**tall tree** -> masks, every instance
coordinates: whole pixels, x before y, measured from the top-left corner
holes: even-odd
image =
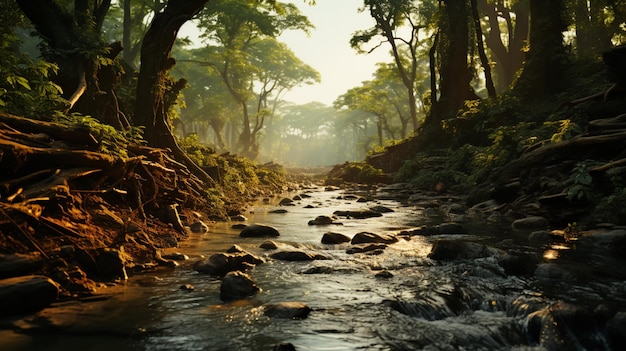
[[[438,97],[431,93],[432,105],[430,112],[426,117],[424,124],[423,134],[429,142],[436,143],[442,130],[442,120],[455,117],[459,109],[463,107],[465,100],[477,98],[470,84],[472,77],[470,72],[468,60],[469,34],[469,19],[466,1],[450,0],[440,0],[439,37],[437,50],[440,59],[439,66],[439,80]],[[436,78],[431,76],[431,80]]]
[[[433,17],[434,8],[430,7],[431,2],[410,0],[364,0],[364,6],[362,10],[367,10],[376,23],[372,28],[356,32],[351,39],[351,46],[358,49],[362,52],[371,52],[382,45],[378,43],[368,50],[364,49],[364,45],[379,37],[389,44],[400,76],[407,90],[407,104],[410,108],[410,116],[414,131],[418,129],[418,123],[415,90],[415,86],[419,68],[419,48],[422,43],[420,39],[420,31],[427,28],[429,19]],[[407,59],[403,58],[402,49],[409,54]]]
[[[529,50],[520,76],[514,87],[514,92],[529,101],[533,101],[541,98],[545,99],[549,95],[559,92],[568,85],[567,65],[569,57],[563,42],[563,33],[567,28],[564,1],[560,0],[545,1],[541,0],[530,0],[530,19]]]
[[[180,28],[183,24],[191,19],[203,9],[208,0],[169,0],[167,6],[153,18],[152,22],[144,38],[141,51],[141,65],[137,87],[137,94],[134,118],[136,124],[145,127],[145,138],[151,146],[171,148],[178,159],[183,160],[188,167],[199,177],[208,182],[212,182],[211,178],[186,155],[184,151],[180,149],[169,127],[167,112],[173,95],[177,94],[176,89],[182,89],[185,83],[182,79],[176,82],[173,90],[167,91],[166,86],[171,88],[170,79],[168,73],[176,62],[170,54]]]
[[[17,0],[18,5],[32,23],[43,42],[42,54],[45,59],[59,66],[58,74],[54,79],[64,92],[63,97],[69,101],[68,110],[74,109],[85,114],[97,116],[103,122],[121,128],[127,124],[117,107],[117,99],[113,91],[116,85],[120,72],[114,64],[114,60],[122,49],[120,43],[106,44],[102,37],[102,26],[111,4],[111,0],[77,0],[68,8],[54,1],[48,0]]]

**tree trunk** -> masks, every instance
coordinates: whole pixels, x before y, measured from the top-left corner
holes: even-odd
[[[554,0],[550,1],[540,0],[530,0],[530,11],[531,15],[529,40],[530,44],[530,49],[520,77],[515,85],[514,90],[518,95],[530,102],[550,96],[563,90],[568,85],[566,69],[569,58],[563,44],[563,31],[567,29],[567,24],[564,19],[564,5],[563,0]]]
[[[496,98],[496,93],[494,84],[491,73],[491,69],[489,61],[485,52],[483,41],[483,34],[479,15],[477,5],[477,0],[471,0],[472,15],[474,22],[475,29],[477,40],[477,44],[480,60],[485,73],[485,82],[489,98]]]
[[[468,49],[469,35],[467,6],[466,1],[450,0],[443,0],[440,28],[440,45],[441,61],[439,75],[440,79],[439,88],[440,95],[437,100],[433,99],[432,108],[424,123],[424,127],[422,135],[430,143],[438,144],[441,140],[440,135],[442,131],[442,121],[454,117],[463,106],[465,100],[476,98],[470,85],[471,78],[468,61]]]
[[[144,136],[149,145],[155,147],[170,148],[176,157],[180,160],[201,179],[213,183],[212,179],[185,154],[178,145],[169,127],[166,106],[166,90],[169,70],[173,67],[175,60],[169,56],[180,27],[202,9],[208,0],[169,0],[167,5],[162,12],[156,14],[144,38],[141,53],[141,64],[137,87],[137,93],[134,119],[135,125],[144,126],[145,132]]]

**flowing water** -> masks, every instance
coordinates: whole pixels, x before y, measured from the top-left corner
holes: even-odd
[[[267,239],[240,238],[229,222],[213,224],[208,235],[193,234],[176,249],[192,257],[174,269],[165,269],[132,277],[126,282],[110,289],[110,297],[99,301],[60,304],[37,315],[38,321],[28,320],[15,322],[21,331],[0,331],[0,350],[103,350],[112,351],[135,350],[157,351],[234,350],[271,350],[279,343],[291,343],[299,350],[335,351],[346,350],[453,350],[544,349],[538,346],[549,329],[543,328],[540,336],[533,328],[532,318],[561,296],[547,294],[534,278],[523,278],[505,275],[494,257],[439,263],[427,258],[436,237],[413,236],[393,244],[377,255],[345,253],[348,245],[322,245],[320,239],[325,232],[334,231],[350,236],[363,231],[381,234],[394,234],[442,219],[426,216],[422,208],[387,199],[379,191],[377,199],[366,203],[344,198],[344,192],[316,189],[287,209],[289,213],[273,213],[279,199],[257,203],[247,215],[249,223],[263,223],[277,228],[281,236],[273,239],[281,248],[296,247],[321,253],[332,259],[308,262],[289,262],[273,260],[258,245]],[[201,257],[224,251],[234,244],[266,259],[266,263],[257,266],[248,273],[263,291],[251,298],[230,303],[220,301],[220,279],[195,272],[191,265]],[[574,300],[611,299],[623,305],[624,283],[609,279],[580,285],[571,285],[556,294],[573,296]],[[308,226],[307,222],[319,215],[330,215],[336,210],[358,209],[380,204],[395,210],[380,217],[365,219],[338,219],[344,225]],[[263,314],[262,304],[298,300],[313,308],[308,318],[300,320],[270,318]],[[491,243],[507,242],[513,246],[518,238],[501,227],[470,224],[470,234],[453,236]],[[594,349],[606,349],[607,343],[602,333],[590,333]],[[184,284],[192,284],[196,290],[187,291],[179,289]],[[572,248],[552,249],[555,256]],[[555,334],[554,342],[560,342],[561,336]]]

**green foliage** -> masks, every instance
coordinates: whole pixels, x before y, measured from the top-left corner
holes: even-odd
[[[127,150],[129,144],[140,144],[144,143],[143,138],[143,127],[131,127],[125,131],[120,131],[109,125],[104,124],[92,117],[74,113],[68,115],[56,114],[55,118],[58,122],[75,127],[80,127],[89,129],[91,133],[99,143],[99,151],[110,155],[122,157],[128,157]]]
[[[53,112],[66,106],[67,102],[61,97],[62,91],[61,87],[50,80],[50,76],[56,74],[58,69],[56,65],[43,61],[34,62],[22,55],[15,55],[14,51],[10,49],[10,38],[4,37],[4,43],[0,43],[0,59],[3,63],[0,67],[0,111],[12,114],[44,119],[49,119]]]
[[[584,161],[582,162],[578,162],[572,170],[570,178],[573,184],[569,189],[567,194],[568,198],[571,202],[578,202],[587,200],[590,201],[594,199],[594,192],[592,188],[593,178],[589,172],[591,167],[589,162]]]
[[[363,183],[367,184],[378,183],[384,174],[381,170],[374,167],[364,162],[347,162],[332,169],[328,175],[328,179],[340,179],[345,182]]]
[[[395,180],[401,182],[408,182],[420,189],[429,190],[434,190],[441,182],[445,187],[461,191],[468,190],[474,183],[474,178],[473,173],[475,173],[477,165],[475,161],[478,149],[471,146],[465,146],[455,150],[446,151],[439,154],[429,154],[421,153],[412,159],[404,162],[396,176]]]
[[[558,121],[558,131],[554,134],[553,134],[550,140],[553,142],[560,142],[571,138],[576,135],[581,133],[582,131],[579,125],[569,119],[565,119]],[[555,122],[547,122],[544,124],[550,124]]]

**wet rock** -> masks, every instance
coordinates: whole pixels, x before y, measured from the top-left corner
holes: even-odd
[[[284,261],[302,261],[323,260],[328,260],[329,258],[323,255],[314,253],[308,253],[308,252],[292,250],[293,251],[283,251],[277,252],[269,256],[272,257],[271,258]]]
[[[493,256],[497,254],[497,250],[481,244],[477,243],[459,240],[440,239],[435,241],[428,257],[434,260],[443,260],[441,261],[460,259],[474,259]]]
[[[498,263],[505,271],[509,275],[523,276],[528,275],[532,275],[535,271],[540,261],[538,256],[534,253],[511,250],[505,254],[498,257]]]
[[[512,228],[515,230],[533,230],[531,231],[550,229],[550,223],[546,218],[538,216],[532,216],[515,220],[512,224]]]
[[[96,263],[98,275],[105,280],[113,281],[118,279],[125,280],[128,278],[125,268],[125,254],[122,252],[123,248],[119,250],[112,248],[97,248],[94,257]]]
[[[339,222],[335,222],[335,218],[329,216],[323,215],[319,215],[321,216],[318,216],[314,219],[309,221],[307,225],[333,225],[331,224],[337,225],[341,225],[343,224]]]
[[[234,224],[230,227],[232,228],[230,229],[241,230],[247,227],[248,225],[241,223],[236,223],[238,224]]]
[[[225,251],[228,253],[247,253],[245,249],[238,245],[234,245]]]
[[[276,243],[276,242],[269,240],[271,241],[266,241],[262,243],[259,247],[265,250],[273,250],[278,248],[278,246]]]
[[[314,266],[308,268],[301,272],[303,274],[330,274],[334,272],[335,270],[333,267],[329,266]]]
[[[467,234],[468,232],[467,228],[461,224],[457,223],[447,222],[435,226],[434,229],[435,233],[440,234]]]
[[[323,234],[321,241],[324,244],[337,244],[346,243],[351,241],[350,237],[347,236],[343,234],[334,232],[328,232]]]
[[[395,212],[394,210],[388,207],[380,205],[379,205],[377,206],[376,206],[369,208],[372,212],[373,211],[381,213],[390,213]]]
[[[290,343],[282,343],[274,346],[273,351],[296,351],[296,349],[294,345]]]
[[[292,199],[286,198],[280,199],[279,206],[295,206],[294,201]]]
[[[244,222],[248,220],[244,215],[238,214],[239,215],[231,216],[230,219],[231,221],[240,222]]]
[[[189,284],[184,284],[179,287],[179,289],[185,291],[190,292],[195,290],[195,287],[193,285]]]
[[[43,266],[43,260],[39,256],[19,254],[0,254],[0,279],[5,278],[29,274],[41,269]]]
[[[346,250],[347,255],[348,254],[365,253],[371,253],[380,254],[384,251],[383,250],[387,248],[387,245],[382,243],[374,243],[376,244],[361,245],[352,247]]]
[[[599,335],[600,331],[599,326],[606,325],[605,313],[587,307],[559,301],[541,310],[534,312],[527,317],[527,329],[531,342],[535,343],[547,350],[602,350],[607,349],[606,341],[604,336]],[[622,345],[618,349],[623,349],[623,344],[619,344]]]
[[[377,278],[388,279],[393,277],[394,275],[390,272],[386,270],[384,270],[375,274],[376,279]]]
[[[538,265],[534,273],[540,282],[549,284],[561,282],[573,282],[576,277],[568,270],[558,264],[554,263],[543,263]]]
[[[607,324],[607,330],[608,338],[613,350],[617,350],[626,345],[626,312],[619,312],[610,320]]]
[[[270,226],[257,224],[256,224],[246,226],[240,233],[239,236],[248,238],[269,237],[276,237],[280,235],[278,231],[274,228]]]
[[[203,234],[207,233],[209,230],[209,229],[208,225],[201,221],[197,221],[190,225],[190,229],[192,233],[196,233]]]
[[[224,301],[231,301],[245,298],[257,294],[261,290],[248,275],[240,271],[231,271],[223,277],[220,287],[220,298]]]
[[[29,275],[4,279],[0,280],[0,316],[7,316],[25,313],[31,313],[43,309],[53,302],[58,298],[59,290],[59,285],[47,277],[35,275]]]
[[[188,256],[185,254],[178,252],[172,252],[174,253],[170,253],[162,254],[161,258],[165,259],[177,261],[184,261],[189,260],[189,256]]]
[[[361,232],[356,234],[355,234],[351,240],[351,244],[374,243],[382,243],[389,244],[397,242],[398,240],[396,237],[388,235],[380,235],[368,232]]]
[[[360,219],[364,219],[376,217],[381,217],[382,213],[374,211],[367,209],[363,210],[349,210],[345,211],[341,210],[335,211],[333,214],[337,216],[351,218]]]
[[[626,230],[622,229],[615,229],[617,230],[602,231],[589,236],[585,240],[591,241],[592,244],[609,250],[613,253],[619,256],[623,255],[626,250]]]
[[[537,244],[544,244],[554,242],[563,242],[563,236],[555,234],[550,231],[544,230],[540,230],[538,231],[534,231],[529,234],[528,238],[529,242]]]
[[[269,213],[280,214],[288,213],[288,210],[284,209],[275,209],[270,211],[269,212]]]
[[[264,314],[270,317],[278,318],[293,319],[306,319],[311,311],[311,308],[307,304],[300,302],[280,302],[278,303],[273,303],[264,305]]]
[[[205,273],[216,276],[223,276],[232,271],[245,271],[255,266],[264,262],[263,260],[249,253],[219,253],[212,255],[206,259],[200,260],[194,263],[193,269],[201,273]]]

